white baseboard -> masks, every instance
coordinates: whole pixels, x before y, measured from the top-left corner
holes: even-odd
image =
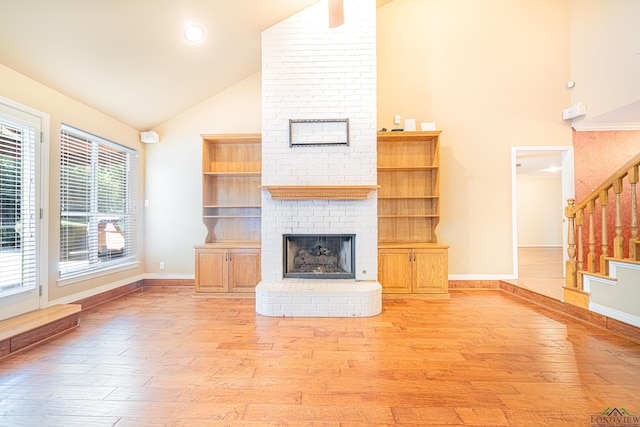
[[[606,316],[637,327],[640,327],[640,317],[614,309],[595,303],[591,302],[589,305],[589,310]]]

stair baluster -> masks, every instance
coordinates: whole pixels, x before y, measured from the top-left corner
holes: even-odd
[[[595,234],[595,225],[594,221],[595,207],[595,200],[592,200],[587,204],[586,209],[589,215],[589,251],[587,259],[587,271],[592,273],[596,273],[596,269]]]
[[[584,213],[584,209],[576,211],[576,215],[577,239],[577,265],[578,271],[582,271],[584,268],[584,256],[583,235]]]
[[[621,200],[621,194],[623,190],[623,183],[622,178],[618,178],[620,179],[615,180],[613,185],[613,189],[615,196],[615,236],[613,240],[613,254],[614,258],[620,259],[624,259],[624,239],[622,236],[622,223]]]
[[[639,169],[637,165],[628,171],[628,179],[631,185],[631,224],[630,228],[631,232],[631,236],[629,242],[629,260],[640,261],[640,253],[636,252],[636,248],[638,237],[638,230],[637,207],[637,200],[636,189],[639,178]]]
[[[599,199],[602,210],[601,219],[601,251],[599,269],[599,273],[603,275],[608,275],[608,263],[605,261],[608,256],[608,241],[607,218],[608,192],[608,187],[600,193]]]
[[[565,265],[566,267],[566,279],[565,286],[568,288],[577,288],[577,270],[576,255],[575,232],[575,213],[573,209],[576,200],[572,198],[567,201],[568,205],[565,209],[565,215],[568,221],[568,246],[567,250],[568,258]]]

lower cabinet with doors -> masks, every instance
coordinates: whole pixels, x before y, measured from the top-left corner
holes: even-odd
[[[448,246],[437,244],[412,245],[392,244],[379,245],[378,256],[378,281],[382,284],[382,293],[393,294],[407,294],[411,293],[422,294],[441,294],[448,297]]]
[[[261,257],[259,245],[252,247],[248,245],[236,246],[222,246],[218,244],[205,244],[195,246],[195,293],[254,292],[256,286],[261,279],[261,268],[260,263]]]

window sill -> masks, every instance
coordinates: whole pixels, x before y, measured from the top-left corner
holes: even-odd
[[[137,260],[123,263],[111,266],[85,273],[80,272],[80,273],[57,280],[57,285],[61,287],[89,280],[123,271],[134,269],[139,267],[141,263]]]

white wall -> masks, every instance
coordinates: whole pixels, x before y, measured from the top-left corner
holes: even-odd
[[[516,181],[518,222],[517,227],[518,247],[557,247],[562,246],[562,231],[563,211],[562,188],[562,178],[560,174],[550,175],[518,175]]]

